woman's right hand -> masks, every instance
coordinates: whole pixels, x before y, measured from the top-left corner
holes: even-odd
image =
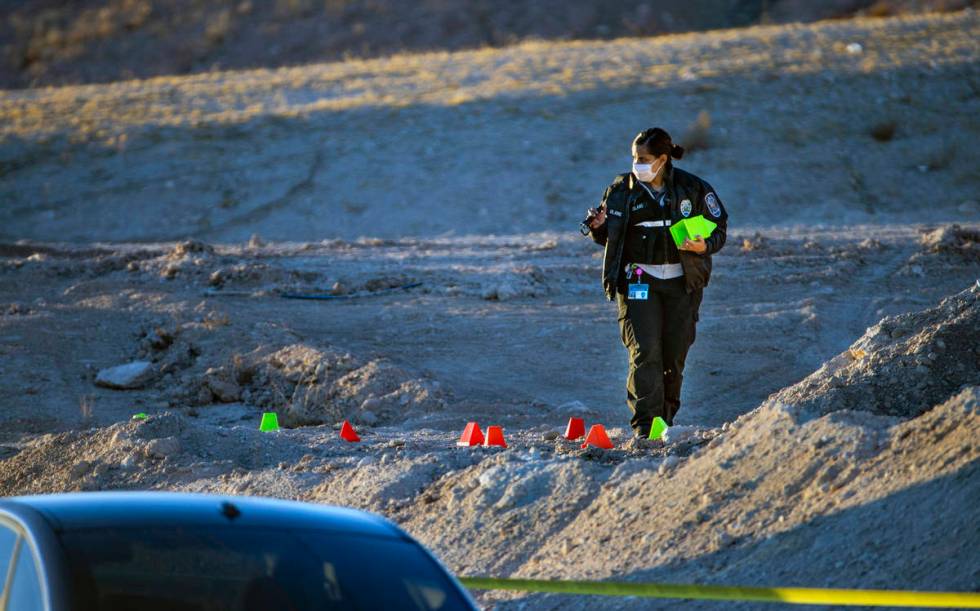
[[[597,229],[605,223],[606,217],[606,211],[604,206],[599,209],[593,208],[588,209],[587,218],[591,218],[589,225],[591,229]]]

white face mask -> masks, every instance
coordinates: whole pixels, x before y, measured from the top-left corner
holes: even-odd
[[[634,162],[632,168],[633,168],[633,172],[638,179],[643,182],[652,182],[654,179],[663,167],[662,165],[655,171],[653,171],[653,164],[639,164]]]

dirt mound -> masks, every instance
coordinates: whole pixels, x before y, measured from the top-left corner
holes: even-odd
[[[943,226],[928,232],[923,235],[920,241],[921,245],[930,253],[950,253],[958,255],[968,260],[976,261],[980,260],[980,230],[962,227],[957,224]]]
[[[976,228],[953,223],[935,227],[922,229],[918,240],[919,249],[910,255],[905,263],[898,271],[898,275],[916,278],[937,274],[948,274],[955,269],[974,269],[980,260],[980,231]]]
[[[327,437],[336,439],[330,427],[301,434],[285,430],[272,434],[259,432],[252,424],[230,423],[215,425],[173,412],[165,412],[145,419],[119,423],[105,428],[40,436],[23,445],[16,454],[4,462],[5,469],[0,476],[0,490],[3,495],[86,490],[123,489],[157,489],[244,493],[258,486],[266,495],[302,499],[314,485],[309,472],[323,460],[314,461],[314,448],[325,446]],[[304,480],[298,485],[293,477]]]
[[[288,346],[262,359],[256,366],[257,372],[253,379],[252,389],[266,388],[258,396],[265,401],[285,405],[284,422],[286,427],[339,421],[347,418],[366,425],[392,422],[413,413],[441,410],[445,404],[437,382],[414,378],[405,371],[382,359],[377,359],[362,363],[355,360],[350,354],[323,353],[305,346]]]
[[[145,421],[121,423],[102,429],[40,436],[29,443],[15,456],[7,460],[0,487],[8,494],[13,490],[20,494],[62,491],[95,490],[107,488],[154,487],[154,482],[164,480],[175,457],[184,452],[202,451],[211,445],[207,429],[192,425],[175,413]]]
[[[138,329],[135,358],[152,364],[153,374],[145,388],[156,392],[173,408],[191,408],[188,413],[195,415],[203,408],[221,403],[241,403],[254,412],[277,411],[283,426],[291,427],[326,423],[333,424],[348,418],[360,424],[372,426],[403,420],[409,416],[443,410],[447,397],[438,382],[412,374],[383,358],[360,359],[350,353],[322,343],[297,342],[294,334],[273,322],[245,329],[235,323],[224,309],[203,308],[196,319],[179,323],[161,320],[147,322]]]
[[[771,396],[769,402],[794,405],[815,416],[839,410],[857,410],[904,417],[915,417],[966,384],[975,383],[980,366],[980,282],[945,299],[936,306],[922,311],[887,317],[872,327],[846,351],[836,356],[802,381]]]
[[[969,387],[918,418],[905,422],[861,412],[838,412],[801,424],[794,408],[770,404],[741,419],[718,443],[662,474],[651,466],[639,469],[613,486],[603,486],[601,494],[543,546],[517,573],[538,578],[615,578],[633,580],[855,587],[898,586],[937,589],[939,581],[923,581],[922,574],[941,575],[943,587],[973,590],[976,577],[963,554],[977,544],[976,504],[965,500],[980,493],[975,437],[980,427],[980,387]],[[564,608],[584,601],[537,599],[533,608]]]

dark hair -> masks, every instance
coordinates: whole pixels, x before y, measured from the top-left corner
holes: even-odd
[[[684,148],[678,145],[673,144],[669,133],[658,127],[649,128],[641,132],[634,138],[633,145],[638,147],[644,146],[657,157],[664,154],[668,154],[668,163],[670,163],[670,159],[681,159],[684,152]]]

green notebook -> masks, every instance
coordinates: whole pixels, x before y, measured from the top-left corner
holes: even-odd
[[[678,248],[683,244],[685,237],[694,240],[694,236],[699,235],[705,238],[709,237],[717,224],[705,218],[701,215],[680,220],[670,226],[670,232]]]

